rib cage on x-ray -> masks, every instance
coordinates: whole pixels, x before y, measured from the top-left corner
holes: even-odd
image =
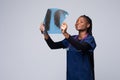
[[[65,12],[67,14],[65,11],[61,10],[57,10],[54,15],[54,21],[56,26],[60,28],[60,17],[64,14],[65,16]]]
[[[45,27],[45,31],[48,31],[48,33],[62,33],[60,31],[60,27],[66,16],[67,15],[69,14],[65,11],[60,9],[52,8],[50,9],[48,9],[45,17],[44,23]]]

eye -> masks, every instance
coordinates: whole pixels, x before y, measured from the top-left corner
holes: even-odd
[[[85,23],[82,21],[80,21],[80,23]]]

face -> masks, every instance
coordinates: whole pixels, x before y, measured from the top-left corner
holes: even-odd
[[[82,17],[79,17],[76,22],[75,26],[76,30],[81,31],[87,30],[87,27],[88,29],[90,25],[87,21],[86,18]]]

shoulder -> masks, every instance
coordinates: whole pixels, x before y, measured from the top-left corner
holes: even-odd
[[[86,40],[94,40],[94,36],[90,35],[89,34],[86,38]]]
[[[84,41],[88,43],[94,48],[96,47],[96,43],[94,37],[95,36],[89,35],[88,35]]]

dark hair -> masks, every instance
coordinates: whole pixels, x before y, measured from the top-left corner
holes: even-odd
[[[87,29],[87,33],[91,35],[92,35],[92,22],[91,18],[85,15],[81,15],[80,17],[84,17],[90,25],[91,26]]]

